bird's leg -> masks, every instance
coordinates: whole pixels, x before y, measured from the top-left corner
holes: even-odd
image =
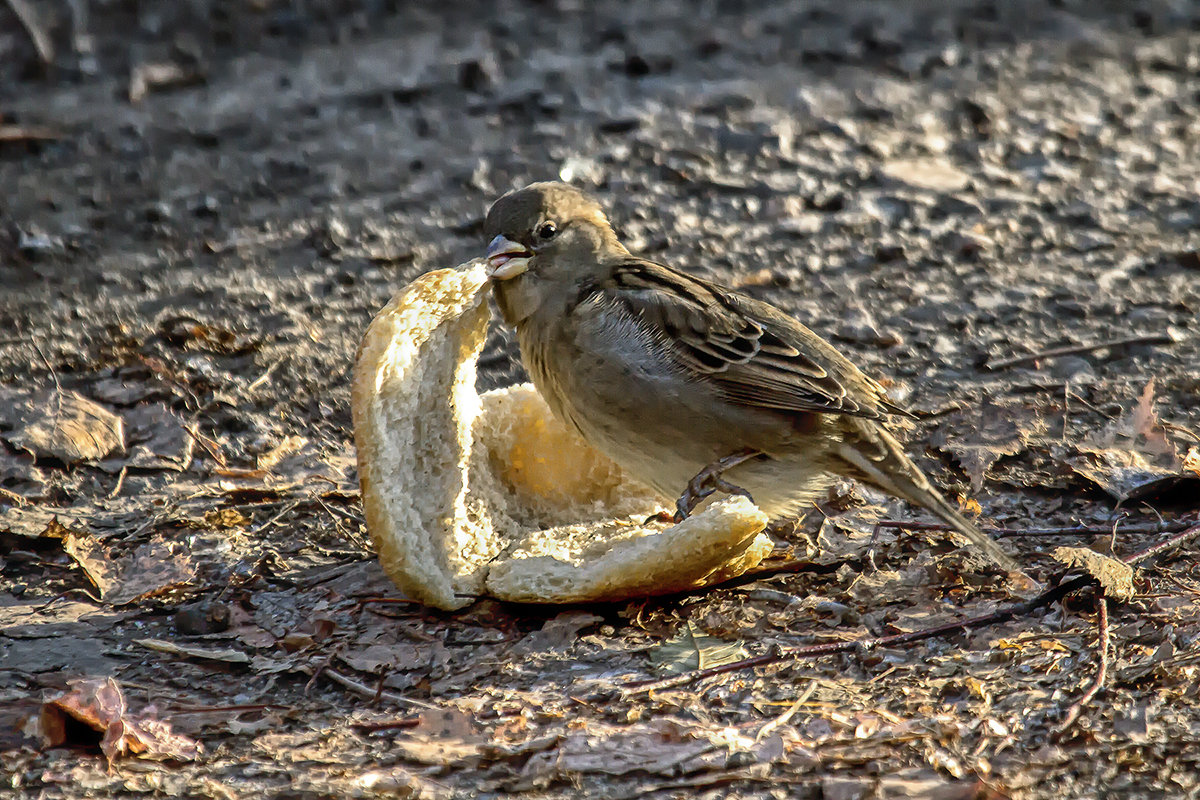
[[[729,482],[721,476],[724,472],[760,455],[761,451],[747,448],[721,458],[706,466],[694,477],[690,480],[686,489],[677,501],[674,521],[678,523],[688,516],[699,502],[717,491],[744,496],[748,499],[753,500],[749,492],[743,488]]]

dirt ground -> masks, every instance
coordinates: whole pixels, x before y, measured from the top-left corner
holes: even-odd
[[[1082,525],[1077,533],[1007,536],[1004,543],[1048,586],[1066,571],[1061,546],[1126,556],[1189,526],[1200,505],[1200,201],[1200,5],[1184,0],[821,2],[505,2],[8,0],[0,10],[0,780],[15,797],[752,797],[757,798],[1200,797],[1200,580],[1193,543],[1138,568],[1102,602],[1090,586],[1010,620],[914,641],[731,671],[645,692],[626,685],[794,646],[853,641],[924,629],[1016,602],[1003,578],[973,566],[937,533],[881,528],[873,566],[862,557],[879,518],[927,520],[901,503],[846,485],[795,528],[779,530],[788,570],[700,594],[592,608],[524,608],[483,601],[452,615],[399,601],[374,561],[358,504],[348,399],[353,349],[372,314],[410,277],[481,253],[483,211],[506,189],[556,175],[596,191],[632,249],[776,300],[878,377],[919,416],[908,440],[934,479],[996,526],[1022,531]],[[481,387],[519,379],[510,340],[498,330],[482,360]],[[106,758],[85,725],[53,726],[69,702],[111,712]],[[1113,642],[1103,688],[1056,731],[1098,674],[1101,607]],[[83,432],[63,439],[58,413]]]

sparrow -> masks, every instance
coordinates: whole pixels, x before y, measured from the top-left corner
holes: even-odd
[[[887,399],[884,388],[803,324],[775,306],[679,270],[632,255],[618,239],[599,203],[584,191],[562,182],[539,182],[504,195],[492,205],[485,219],[486,262],[494,299],[505,322],[515,330],[523,362],[535,386],[557,418],[633,476],[669,497],[678,497],[675,519],[686,517],[703,498],[717,491],[747,495],[770,517],[792,516],[823,494],[840,477],[851,477],[933,512],[995,564],[1009,572],[1018,568],[1014,559],[945,500],[885,426],[888,416],[906,413]]]

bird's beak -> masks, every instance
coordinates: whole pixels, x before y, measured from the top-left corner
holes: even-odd
[[[486,256],[489,277],[495,280],[504,280],[516,277],[526,271],[529,261],[533,254],[530,249],[499,234],[492,240],[487,249]]]

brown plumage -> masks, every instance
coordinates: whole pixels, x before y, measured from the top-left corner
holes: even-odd
[[[883,425],[889,415],[903,412],[887,400],[882,387],[804,325],[772,305],[671,268],[632,256],[616,237],[598,203],[582,191],[562,183],[536,183],[498,199],[485,222],[495,298],[505,320],[516,328],[523,360],[536,386],[557,416],[636,477],[669,496],[679,496],[682,514],[696,501],[697,475],[724,459],[735,466],[705,474],[705,491],[745,489],[769,515],[790,514],[816,498],[839,476],[853,477],[935,512],[997,565],[1014,570],[1017,564],[941,496]]]

